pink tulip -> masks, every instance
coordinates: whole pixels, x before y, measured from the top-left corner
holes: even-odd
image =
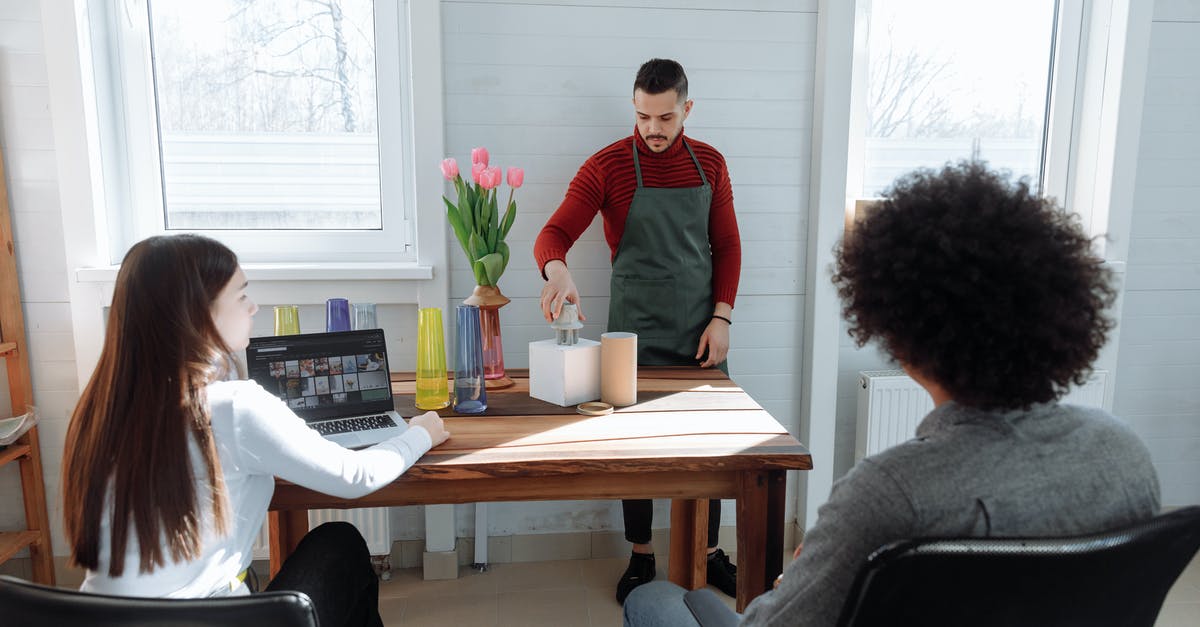
[[[472,149],[471,154],[472,163],[476,164],[480,163],[487,167],[489,160],[489,154],[486,148],[482,147],[479,147]]]
[[[522,168],[516,167],[510,167],[507,171],[507,182],[510,187],[514,188],[518,188],[523,184],[524,172]]]
[[[441,163],[441,170],[446,180],[453,180],[458,176],[459,172],[458,166],[456,160],[453,158],[446,158]]]
[[[502,170],[498,167],[487,167],[481,172],[479,179],[480,186],[487,190],[495,189],[500,184],[502,177]]]
[[[485,163],[481,163],[475,162],[472,166],[472,179],[476,184],[480,184],[481,180],[481,174],[487,167]]]

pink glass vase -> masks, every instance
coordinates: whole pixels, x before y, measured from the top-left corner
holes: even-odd
[[[478,306],[480,310],[481,336],[483,352],[484,376],[487,388],[492,389],[507,387],[514,383],[505,373],[499,309],[511,301],[495,286],[477,286],[470,297],[464,300],[464,304]]]
[[[480,308],[481,322],[481,333],[483,350],[484,376],[486,380],[502,379],[505,375],[502,341],[498,307]]]

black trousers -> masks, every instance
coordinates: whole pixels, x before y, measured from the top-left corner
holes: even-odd
[[[648,499],[639,499],[635,500],[622,500],[626,540],[635,544],[645,544],[651,542],[651,528],[653,513],[653,502]],[[719,533],[721,505],[720,499],[709,499],[708,538],[707,547],[712,548],[717,546]]]
[[[321,627],[354,626],[383,627],[378,610],[378,578],[374,571],[366,543],[357,529],[348,522],[327,522],[308,532],[267,587],[267,591],[302,591],[312,599]]]

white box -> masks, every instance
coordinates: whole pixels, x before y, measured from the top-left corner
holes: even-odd
[[[577,344],[569,346],[558,345],[553,338],[529,343],[529,384],[531,397],[565,407],[600,399],[600,342],[580,338]]]

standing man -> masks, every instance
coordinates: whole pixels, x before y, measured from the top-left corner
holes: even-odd
[[[585,162],[568,188],[565,199],[541,231],[535,243],[535,256],[546,282],[541,295],[541,307],[548,322],[557,317],[565,300],[579,306],[579,293],[564,260],[568,250],[600,211],[613,266],[608,331],[630,331],[638,334],[638,362],[642,365],[696,364],[725,370],[733,308],[740,273],[741,251],[730,182],[724,157],[710,145],[683,136],[683,124],[694,105],[687,95],[687,78],[681,65],[673,60],[653,59],[640,66],[634,85],[635,133],[596,152]],[[616,598],[621,604],[632,589],[654,579],[656,572],[651,538],[652,504],[650,500],[623,500],[626,539],[633,544],[631,563],[617,585]],[[720,520],[720,500],[712,499],[709,508],[707,581],[730,596],[736,595],[736,569],[716,546]]]

